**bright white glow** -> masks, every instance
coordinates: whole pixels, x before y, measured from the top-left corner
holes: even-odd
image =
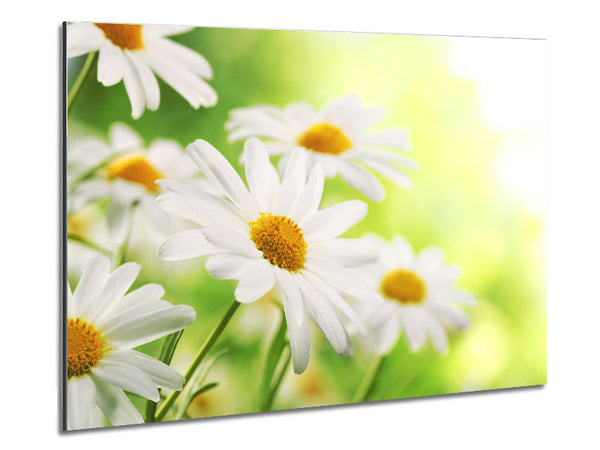
[[[520,199],[532,213],[544,215],[546,202],[546,115],[547,103],[546,42],[538,40],[488,38],[457,38],[452,40],[449,62],[449,67],[458,75],[472,80],[476,83],[481,114],[489,127],[502,133],[502,139],[496,152],[496,174],[501,185],[510,193]]]
[[[453,38],[449,62],[450,69],[460,75],[477,82],[481,112],[484,118],[493,128],[501,129],[531,127],[538,127],[546,122],[546,109],[547,76],[546,67],[546,42],[537,40],[487,38]]]

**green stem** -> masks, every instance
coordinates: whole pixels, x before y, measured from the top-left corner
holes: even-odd
[[[81,87],[89,74],[94,61],[96,57],[98,52],[90,52],[83,66],[68,95],[67,102],[67,113],[69,113],[71,109],[72,104],[77,97]]]
[[[171,334],[166,337],[158,360],[167,365],[170,365],[173,355],[177,346],[182,335],[184,330],[178,330],[180,331]],[[146,423],[155,422],[155,415],[157,403],[149,399],[147,403],[146,414]],[[159,391],[160,394],[160,388]]]
[[[382,367],[387,357],[385,356],[376,356],[373,360],[364,376],[362,381],[353,399],[353,403],[368,401],[379,381]]]
[[[125,260],[126,254],[126,249],[128,241],[129,236],[128,236],[118,249],[115,260],[115,267],[120,267],[118,266],[122,265]]]
[[[128,218],[129,222],[124,241],[120,246],[117,252],[115,259],[115,267],[118,267],[123,264],[126,260],[126,256],[128,243],[131,236],[133,225],[133,216],[135,212],[135,208],[138,206],[139,202],[137,201],[132,204],[130,209],[128,213],[129,217]]]
[[[240,302],[234,301],[219,323],[210,334],[200,349],[184,375],[185,379],[183,389],[192,376],[194,372],[216,342],[240,305]],[[173,391],[166,399],[157,411],[155,418],[156,421],[162,421],[167,413],[182,391]]]
[[[275,380],[267,398],[264,406],[262,411],[271,411],[273,403],[280,386],[288,370],[291,359],[291,350],[287,352],[287,355],[278,375],[275,378]]]
[[[67,236],[68,240],[76,242],[85,246],[89,248],[104,254],[109,257],[112,256],[112,252],[96,244],[81,237],[73,235],[69,235]]]
[[[287,341],[286,337],[287,333],[287,323],[283,311],[281,311],[281,318],[279,326],[272,339],[266,355],[261,384],[259,390],[259,396],[258,406],[260,411],[266,411],[268,400],[272,387],[272,381],[283,352],[287,345]]]

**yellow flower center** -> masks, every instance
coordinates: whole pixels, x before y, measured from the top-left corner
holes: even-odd
[[[155,191],[161,188],[155,184],[156,180],[164,178],[163,174],[149,162],[145,155],[136,154],[121,157],[112,162],[107,168],[107,176],[109,179],[120,178],[143,185],[149,191]]]
[[[79,213],[73,213],[68,216],[67,221],[67,227],[68,235],[81,238],[85,238],[89,226],[88,221]]]
[[[352,142],[344,133],[340,128],[332,124],[323,122],[313,125],[305,132],[298,137],[297,142],[302,147],[321,153],[332,154],[337,155],[346,151],[352,147]]]
[[[102,30],[107,38],[115,45],[122,49],[135,50],[140,50],[144,48],[144,45],[142,35],[142,25],[117,24],[99,23],[95,23],[96,26]]]
[[[411,271],[403,269],[397,269],[386,274],[381,283],[381,290],[384,295],[397,301],[403,304],[420,304],[425,300],[426,288],[424,281],[417,275]]]
[[[106,343],[95,328],[78,318],[74,319],[68,319],[67,330],[67,368],[69,380],[73,375],[78,377],[90,371],[98,362],[110,348],[106,348]]]
[[[289,271],[296,272],[302,269],[306,260],[307,246],[301,229],[293,220],[284,216],[280,216],[262,212],[255,222],[249,222],[250,228],[250,237],[254,242],[258,250],[262,251],[263,257],[271,263]]]

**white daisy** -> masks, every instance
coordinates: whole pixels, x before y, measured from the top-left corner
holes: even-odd
[[[381,107],[364,107],[359,97],[354,94],[346,97],[330,101],[321,111],[317,111],[309,104],[300,102],[290,104],[284,108],[279,108],[269,105],[260,105],[232,110],[229,121],[226,125],[231,142],[254,136],[268,139],[266,145],[270,155],[284,154],[279,163],[280,172],[284,168],[292,151],[297,148],[302,148],[306,152],[308,167],[320,162],[324,169],[326,177],[330,178],[338,174],[349,184],[375,201],[381,201],[385,196],[384,188],[374,175],[365,166],[383,175],[399,185],[409,188],[412,184],[408,176],[393,164],[400,164],[412,168],[416,167],[415,163],[399,153],[385,150],[385,148],[409,150],[409,143],[406,131],[399,129],[389,129],[367,133],[367,129],[383,118],[387,112]]]
[[[411,246],[403,237],[395,236],[390,244],[375,236],[369,236],[362,239],[376,249],[378,254],[377,262],[361,269],[358,275],[368,284],[379,291],[386,301],[380,305],[359,304],[356,309],[363,320],[369,332],[368,340],[377,354],[387,354],[393,347],[403,331],[406,336],[410,349],[415,352],[421,349],[430,338],[438,352],[443,353],[447,351],[447,330],[465,328],[469,322],[467,315],[455,305],[474,305],[478,302],[474,296],[455,288],[454,284],[460,275],[460,271],[457,267],[443,264],[444,254],[440,249],[432,247],[423,250],[415,256]]]
[[[214,278],[238,280],[234,298],[243,303],[254,302],[275,287],[281,290],[295,373],[302,373],[308,364],[310,352],[310,334],[308,316],[318,326],[336,352],[343,357],[353,356],[354,347],[340,316],[354,324],[362,332],[366,331],[356,314],[342,298],[341,294],[366,301],[381,302],[381,296],[356,279],[345,266],[373,261],[375,256],[350,239],[335,239],[365,216],[368,208],[362,201],[352,200],[319,210],[324,181],[321,165],[315,166],[306,178],[305,151],[294,152],[281,179],[270,162],[264,145],[258,139],[249,139],[245,146],[247,162],[245,169],[249,190],[234,169],[218,151],[205,141],[197,140],[187,147],[188,155],[225,198],[219,198],[183,184],[162,180],[158,182],[168,193],[156,200],[166,212],[194,221],[205,228],[184,231],[171,236],[158,250],[159,256],[168,261],[210,255],[205,267]]]
[[[169,218],[154,202],[161,189],[154,181],[163,178],[186,182],[200,186],[207,186],[208,182],[197,177],[198,171],[190,162],[182,147],[175,140],[157,139],[145,148],[141,138],[133,130],[122,124],[114,124],[109,131],[109,143],[94,137],[86,138],[69,145],[67,155],[68,185],[72,186],[72,191],[68,196],[70,211],[77,211],[83,204],[103,198],[110,198],[107,214],[109,232],[117,244],[124,242],[131,227],[132,213],[132,205],[138,204],[144,220],[142,221],[150,235],[161,241],[170,233],[171,222]]]
[[[159,401],[158,388],[181,390],[185,379],[178,373],[163,363],[132,348],[151,341],[184,328],[194,322],[196,315],[194,309],[187,305],[174,305],[161,299],[165,290],[158,284],[147,284],[125,295],[139,273],[140,267],[137,263],[127,263],[110,272],[110,260],[101,256],[92,259],[86,268],[73,294],[68,288],[67,323],[67,427],[71,430],[100,426],[99,411],[103,413],[113,425],[120,425],[144,422],[141,415],[127,397],[124,390],[144,397],[153,401]]]
[[[211,66],[204,57],[192,50],[165,37],[190,31],[194,27],[148,25],[91,23],[74,23],[67,26],[67,57],[71,58],[99,50],[97,80],[105,86],[115,85],[123,80],[132,108],[132,116],[136,119],[140,117],[146,107],[153,111],[158,109],[160,101],[160,92],[155,73],[180,94],[196,109],[202,106],[214,106],[217,101],[217,93],[203,80],[212,78],[213,74]]]

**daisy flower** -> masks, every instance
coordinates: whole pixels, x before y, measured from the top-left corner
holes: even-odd
[[[185,328],[195,321],[196,314],[193,308],[187,305],[173,305],[161,299],[165,290],[158,284],[147,284],[125,295],[139,273],[140,267],[137,263],[127,263],[110,272],[110,260],[100,255],[89,262],[73,294],[68,287],[67,325],[67,428],[73,430],[102,425],[102,412],[113,425],[122,425],[143,422],[142,416],[127,397],[124,391],[137,394],[155,402],[159,400],[158,388],[181,390],[185,379],[178,373],[163,363],[132,348]]]
[[[214,106],[217,101],[217,93],[203,80],[212,78],[213,74],[211,66],[204,57],[192,50],[165,37],[190,31],[194,27],[148,25],[93,23],[74,23],[67,26],[67,57],[71,58],[91,52],[99,51],[97,80],[105,86],[112,86],[123,80],[132,108],[132,117],[136,119],[140,117],[146,107],[153,111],[158,109],[160,101],[159,87],[155,74],[171,86],[196,109],[202,106]]]
[[[249,139],[245,146],[247,162],[245,170],[249,191],[234,169],[218,151],[204,140],[197,140],[187,147],[188,154],[210,182],[221,192],[223,199],[183,184],[164,180],[158,182],[168,193],[158,198],[157,202],[166,212],[195,222],[204,228],[183,231],[172,236],[159,247],[158,255],[165,260],[178,260],[207,255],[206,268],[214,278],[238,280],[235,292],[236,300],[243,303],[255,302],[275,287],[282,297],[295,373],[302,373],[308,364],[310,352],[309,318],[318,326],[336,352],[343,357],[352,357],[354,350],[349,334],[340,317],[355,325],[361,332],[367,332],[357,315],[342,298],[341,294],[366,301],[381,302],[379,294],[356,279],[347,267],[373,261],[375,256],[351,240],[336,238],[364,217],[367,211],[365,203],[355,200],[345,202],[319,210],[324,181],[323,169],[317,164],[306,177],[306,154],[301,151],[294,152],[281,179],[270,162],[264,145],[257,139]]]
[[[69,195],[69,211],[76,211],[89,202],[104,198],[111,199],[107,211],[108,230],[117,245],[124,242],[131,227],[132,213],[132,205],[138,204],[143,217],[143,222],[150,236],[161,242],[170,233],[171,220],[154,202],[161,189],[154,181],[163,178],[187,182],[200,186],[207,186],[206,180],[197,178],[198,172],[190,162],[182,147],[175,140],[157,139],[145,148],[141,138],[133,130],[122,124],[114,124],[109,131],[109,143],[95,137],[88,137],[69,145],[67,156],[68,175]]]
[[[363,303],[357,306],[357,310],[369,331],[368,341],[377,354],[387,354],[392,348],[403,331],[406,336],[411,351],[419,351],[430,339],[438,352],[443,353],[447,351],[447,330],[465,328],[469,322],[467,315],[455,305],[475,305],[478,301],[470,294],[456,289],[454,285],[461,273],[457,267],[443,264],[444,254],[440,249],[432,247],[422,250],[418,255],[414,255],[411,245],[402,237],[396,235],[389,244],[375,235],[362,238],[377,250],[378,256],[376,263],[362,268],[358,274],[366,283],[379,291],[385,299],[384,303],[375,307]]]
[[[394,165],[398,164],[415,168],[415,163],[401,154],[386,149],[402,149],[406,150],[410,147],[406,131],[399,129],[389,129],[372,132],[366,130],[387,115],[385,109],[378,107],[364,107],[359,97],[354,94],[328,102],[321,111],[317,111],[309,104],[300,102],[290,104],[283,108],[267,105],[260,105],[232,110],[230,114],[230,119],[226,125],[231,142],[254,136],[267,139],[266,145],[270,155],[282,154],[279,164],[280,171],[285,168],[291,152],[300,147],[306,153],[307,163],[310,168],[320,162],[328,179],[338,174],[349,184],[373,200],[380,201],[385,197],[384,187],[367,168],[383,175],[399,185],[409,188],[413,185],[407,175]]]

